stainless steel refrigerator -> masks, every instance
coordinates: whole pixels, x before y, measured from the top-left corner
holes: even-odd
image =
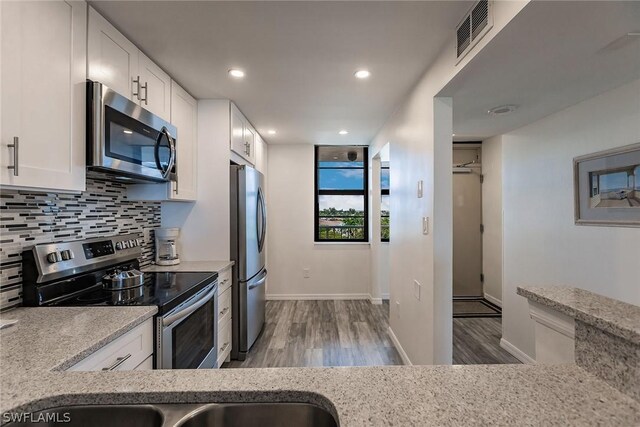
[[[233,267],[232,303],[233,339],[231,358],[244,361],[247,353],[261,332],[265,319],[265,285],[267,277],[267,271],[265,267],[266,249],[265,245],[267,217],[264,189],[264,175],[249,166],[232,165],[230,170],[231,200],[231,259],[236,262]]]

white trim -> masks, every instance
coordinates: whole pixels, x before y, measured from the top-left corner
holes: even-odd
[[[370,295],[365,293],[359,294],[353,293],[355,294],[267,294],[266,297],[267,300],[348,300],[371,299]]]
[[[484,298],[488,301],[502,308],[502,301],[486,293],[484,293]]]
[[[369,294],[369,299],[371,303],[371,304],[378,305],[382,305],[382,298],[375,298],[370,295]]]
[[[500,341],[500,346],[512,355],[522,362],[526,364],[536,364],[536,361],[521,350],[502,337]]]
[[[571,339],[575,339],[575,319],[550,308],[542,305],[533,301],[529,301],[530,317],[535,321]]]
[[[404,350],[398,339],[392,329],[390,325],[388,328],[388,332],[391,339],[398,352],[399,353],[404,364],[409,366],[413,365],[408,356]]]

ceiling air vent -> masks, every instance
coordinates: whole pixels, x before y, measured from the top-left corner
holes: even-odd
[[[492,9],[492,0],[480,0],[468,11],[456,29],[456,51],[458,63],[493,26]]]

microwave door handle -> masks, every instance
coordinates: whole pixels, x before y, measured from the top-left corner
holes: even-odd
[[[182,319],[186,317],[201,307],[212,299],[218,289],[214,286],[206,295],[177,313],[171,315],[163,318],[162,321],[163,326],[165,327],[169,326],[177,321]]]
[[[154,151],[155,159],[157,168],[161,171],[163,178],[166,179],[170,174],[175,164],[176,156],[176,151],[175,142],[168,130],[164,125],[157,140]],[[169,162],[166,169],[162,167],[159,156],[160,144],[163,137],[166,137],[169,145],[170,151],[170,155]]]

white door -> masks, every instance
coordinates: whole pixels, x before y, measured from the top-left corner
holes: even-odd
[[[244,117],[238,108],[231,102],[231,125],[230,123],[231,131],[231,150],[240,156],[248,160],[248,154],[244,136],[245,122]]]
[[[171,114],[171,78],[157,65],[141,52],[139,52],[138,72],[140,80],[140,93],[139,95],[140,105],[144,108],[166,120],[170,120]]]
[[[132,43],[95,10],[89,7],[88,34],[88,79],[104,84],[120,94],[138,103],[138,97],[134,95],[138,88],[138,84],[134,81],[138,76],[138,48]]]
[[[197,160],[197,141],[196,137],[197,123],[197,101],[176,83],[172,80],[171,97],[171,123],[177,127],[177,174],[178,178],[177,182],[173,183],[173,190],[171,198],[177,200],[196,200]]]
[[[14,2],[0,2],[1,12],[2,115],[1,128],[1,167],[0,184],[7,185],[77,191],[85,190],[85,179],[86,29],[86,3],[68,1]],[[18,147],[8,148],[16,140]],[[17,165],[18,169],[7,169]]]

